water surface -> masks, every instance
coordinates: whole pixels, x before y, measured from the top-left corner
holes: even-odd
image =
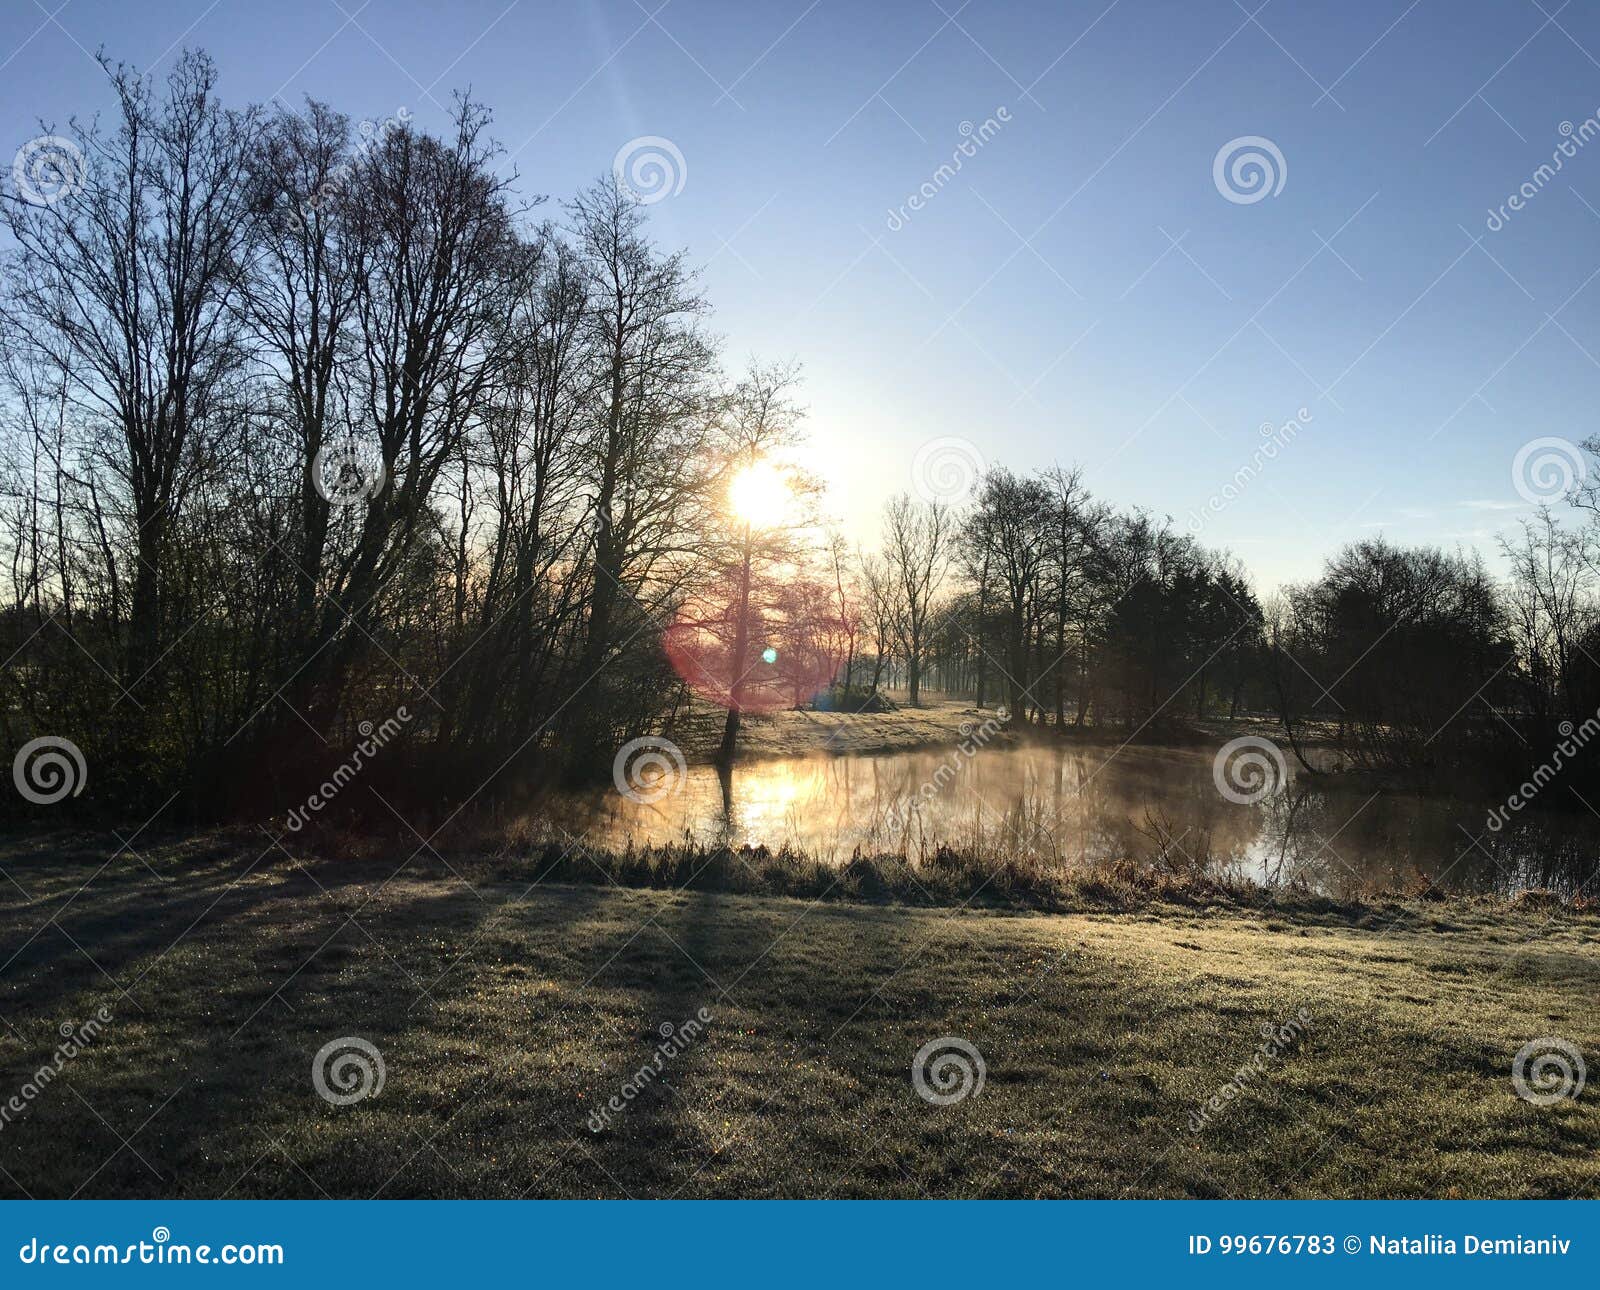
[[[564,831],[602,847],[683,842],[790,847],[834,863],[861,852],[923,855],[941,844],[1033,858],[1070,868],[1130,857],[1151,867],[1200,867],[1214,874],[1343,895],[1426,889],[1514,892],[1532,887],[1572,894],[1596,872],[1595,817],[1529,810],[1497,834],[1485,829],[1490,802],[1359,789],[1331,777],[1290,776],[1258,801],[1232,802],[1217,789],[1212,749],[1048,745],[985,748],[969,758],[950,748],[768,760],[737,766],[726,780],[710,766],[693,766],[654,801],[635,801],[611,788],[545,799],[537,813]]]

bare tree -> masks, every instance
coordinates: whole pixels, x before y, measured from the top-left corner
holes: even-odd
[[[1541,508],[1536,518],[1524,520],[1518,540],[1502,539],[1501,548],[1511,567],[1506,599],[1511,629],[1515,634],[1529,706],[1536,721],[1547,728],[1555,711],[1577,715],[1581,700],[1574,692],[1579,673],[1580,652],[1600,616],[1600,605],[1596,604],[1595,530],[1591,527],[1575,530],[1561,529],[1549,508]]]
[[[1053,678],[1055,722],[1058,728],[1064,728],[1067,682],[1070,671],[1067,659],[1074,646],[1068,643],[1082,617],[1083,601],[1090,585],[1093,515],[1079,468],[1066,469],[1056,466],[1041,477],[1048,496],[1048,514],[1044,528],[1045,576],[1054,625],[1054,656],[1050,668]],[[1076,670],[1081,678],[1084,643],[1080,636],[1075,643],[1079,666]]]
[[[346,190],[353,164],[350,120],[321,103],[309,101],[303,114],[283,110],[270,122],[252,159],[254,200],[262,215],[248,291],[242,295],[239,310],[264,351],[282,410],[287,464],[298,481],[298,522],[285,537],[294,585],[293,634],[302,644],[313,634],[329,535],[331,501],[318,486],[319,456],[351,433],[354,325],[360,271],[367,254],[357,241],[366,223],[354,216],[360,197]]]
[[[100,59],[118,101],[118,125],[108,133],[95,124],[73,128],[85,162],[82,175],[48,203],[8,190],[0,202],[0,217],[15,243],[5,322],[30,338],[37,372],[48,371],[77,417],[96,434],[96,454],[116,484],[96,492],[114,508],[114,523],[126,540],[129,585],[124,683],[136,683],[161,661],[171,536],[198,476],[209,467],[214,439],[224,433],[224,400],[242,361],[234,304],[244,281],[242,267],[256,214],[249,197],[249,158],[260,124],[257,113],[226,110],[215,96],[216,70],[205,54],[185,51],[167,80],[165,97],[158,101],[152,84],[124,65]]]
[[[592,407],[593,362],[585,343],[588,310],[587,277],[570,243],[548,224],[516,251],[508,306],[495,347],[502,368],[483,421],[480,463],[492,521],[492,536],[481,554],[483,589],[472,634],[460,647],[471,654],[464,668],[465,731],[486,744],[519,737],[524,722],[543,718],[546,680],[560,670],[562,646],[582,604],[577,579],[560,575],[579,560],[589,539],[584,524],[589,505],[583,491],[582,438]]]
[[[847,539],[838,530],[830,530],[826,536],[826,551],[830,584],[833,593],[835,614],[844,634],[845,654],[842,670],[837,680],[847,694],[851,686],[857,652],[857,643],[861,628],[861,619],[852,552]]]
[[[941,503],[916,503],[904,492],[887,502],[884,513],[883,557],[895,598],[894,630],[899,651],[906,664],[908,697],[911,706],[919,705],[922,674],[936,603],[952,564],[956,526],[951,508]]]
[[[341,206],[355,263],[352,269],[350,392],[346,452],[369,454],[380,466],[363,501],[340,512],[348,528],[323,573],[324,593],[310,650],[317,663],[301,672],[300,691],[308,707],[330,703],[353,657],[370,643],[380,598],[400,574],[433,523],[430,498],[443,470],[458,459],[463,438],[481,415],[499,368],[493,347],[508,300],[505,272],[514,247],[506,179],[492,170],[497,150],[488,137],[489,114],[471,101],[459,100],[451,137],[440,140],[401,123],[352,160]]]
[[[706,386],[713,355],[697,324],[706,307],[682,253],[660,255],[643,232],[643,209],[612,175],[577,196],[568,208],[572,232],[586,277],[588,343],[594,356],[594,424],[587,441],[587,470],[592,491],[593,545],[585,638],[576,682],[586,693],[569,711],[577,761],[590,761],[603,736],[602,670],[641,624],[630,620],[624,633],[618,631],[618,610],[650,576],[657,561],[674,550],[701,479],[684,477],[705,417]]]
[[[1029,644],[1037,630],[1042,609],[1042,578],[1049,549],[1045,543],[1051,531],[1050,496],[1040,481],[1019,476],[998,466],[985,473],[974,510],[964,525],[965,540],[981,553],[981,562],[1003,597],[1006,612],[1005,669],[1010,710],[1018,721],[1026,719],[1025,704],[1033,700],[1029,663]]]
[[[886,561],[879,555],[858,552],[857,557],[866,597],[866,620],[872,636],[873,670],[869,688],[875,696],[878,692],[894,645],[897,615],[895,591]]]

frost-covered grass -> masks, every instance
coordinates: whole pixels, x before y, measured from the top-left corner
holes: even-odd
[[[805,710],[787,710],[746,716],[740,733],[739,754],[745,758],[804,756],[812,752],[877,753],[956,743],[996,714],[993,706],[980,709],[971,704],[930,697],[923,706],[881,713],[840,713]],[[691,757],[709,758],[719,742],[726,712],[711,705],[695,702],[675,721],[668,732]]]
[[[1600,1196],[1600,1111],[1594,1092],[1542,1108],[1514,1095],[1512,1058],[1532,1038],[1564,1037],[1600,1068],[1600,919],[1533,899],[1511,904],[1461,900],[1346,907],[1155,893],[1128,908],[1048,914],[637,888],[538,881],[513,867],[400,856],[298,858],[234,834],[145,846],[137,858],[97,839],[28,840],[5,848],[0,897],[0,1094],[19,1090],[60,1044],[59,1027],[107,1007],[112,1021],[0,1130],[0,1191],[7,1195],[168,1196]],[[348,1107],[330,1106],[312,1088],[312,1058],[328,1041],[355,1036],[377,1045],[386,1066],[382,1093]],[[973,1045],[986,1067],[982,1092],[950,1106],[929,1105],[913,1089],[912,1059],[925,1044],[949,1036]],[[705,1008],[712,1020],[655,1070],[664,1024],[681,1025]],[[1255,1067],[1263,1026],[1281,1027],[1304,1010],[1303,1034]],[[1195,1131],[1193,1114],[1232,1080],[1237,1091]],[[596,1134],[589,1116],[614,1096],[624,1107]]]

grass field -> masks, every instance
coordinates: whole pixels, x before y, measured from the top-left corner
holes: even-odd
[[[818,751],[837,755],[881,753],[957,743],[971,729],[996,713],[994,702],[982,710],[967,702],[950,701],[931,695],[918,707],[900,706],[894,711],[879,713],[827,712],[808,709],[782,709],[768,713],[750,713],[744,717],[739,740],[740,759],[801,756]],[[721,739],[726,710],[697,698],[688,703],[668,732],[691,760],[710,761]],[[905,695],[893,696],[904,704]]]
[[[1047,915],[548,884],[392,862],[294,862],[278,849],[225,835],[120,854],[94,839],[8,845],[0,881],[0,1104],[33,1080],[0,1125],[0,1192],[14,1196],[892,1196],[1600,1196],[1600,1108],[1593,1093],[1539,1107],[1514,1095],[1512,1057],[1530,1039],[1555,1035],[1600,1056],[1600,918],[1568,909],[1452,901],[1351,909],[1151,906],[1136,912]],[[354,1035],[376,1045],[386,1069],[381,1091],[349,1106],[330,1105],[312,1087],[313,1056],[329,1041]],[[931,1105],[913,1088],[913,1056],[942,1036],[971,1043],[986,1066],[982,1090],[952,1105]],[[70,1028],[105,1007],[110,1021],[40,1089],[36,1075]],[[705,1009],[711,1020],[652,1073],[664,1023],[681,1024]],[[1264,1038],[1305,1010],[1300,1034],[1240,1079]],[[1195,1111],[1233,1079],[1238,1090],[1195,1130]],[[620,1107],[595,1133],[593,1114],[615,1096]]]
[[[896,691],[888,696],[901,706],[886,713],[837,713],[794,708],[745,716],[739,743],[741,760],[801,756],[818,751],[833,754],[873,754],[955,744],[986,719],[996,715],[1002,697],[993,695],[984,708],[929,693],[918,707],[908,706],[906,694]],[[721,737],[726,710],[697,698],[686,706],[668,732],[692,761],[710,761]],[[1260,714],[1245,714],[1227,721],[1218,714],[1205,721],[1184,719],[1181,724],[1192,737],[1213,738],[1218,745],[1243,733],[1282,737],[1278,723]],[[1132,732],[1120,726],[1098,728],[1070,729],[1069,738],[1120,745]],[[1058,732],[1016,725],[1002,738],[1051,740]],[[1160,739],[1171,744],[1179,735],[1171,726],[1159,730]],[[1313,723],[1301,735],[1314,743],[1323,731]]]

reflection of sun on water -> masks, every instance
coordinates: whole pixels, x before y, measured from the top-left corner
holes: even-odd
[[[738,840],[760,843],[776,844],[791,833],[794,824],[793,813],[797,803],[808,802],[815,796],[815,788],[803,773],[803,766],[794,768],[783,766],[773,768],[773,774],[753,777],[746,791],[736,799],[735,809]]]
[[[1515,891],[1535,887],[1571,893],[1596,879],[1592,845],[1579,819],[1530,821],[1527,834],[1488,841],[1470,873],[1454,842],[1463,820],[1482,817],[1481,803],[1454,799],[1393,799],[1362,808],[1360,794],[1298,784],[1255,805],[1234,804],[1215,790],[1212,753],[1193,749],[1129,748],[1109,759],[1105,749],[1026,746],[987,749],[952,775],[950,750],[934,748],[870,756],[753,761],[734,770],[728,803],[714,767],[693,766],[673,791],[645,805],[612,792],[569,799],[558,840],[577,834],[616,851],[634,845],[681,843],[790,846],[822,862],[844,863],[858,846],[864,855],[930,856],[943,844],[989,860],[1013,859],[1067,867],[1131,864],[1167,874],[1174,868],[1204,868],[1214,876],[1340,894],[1406,889],[1447,874],[1452,889]],[[1337,832],[1337,856],[1324,843]]]

